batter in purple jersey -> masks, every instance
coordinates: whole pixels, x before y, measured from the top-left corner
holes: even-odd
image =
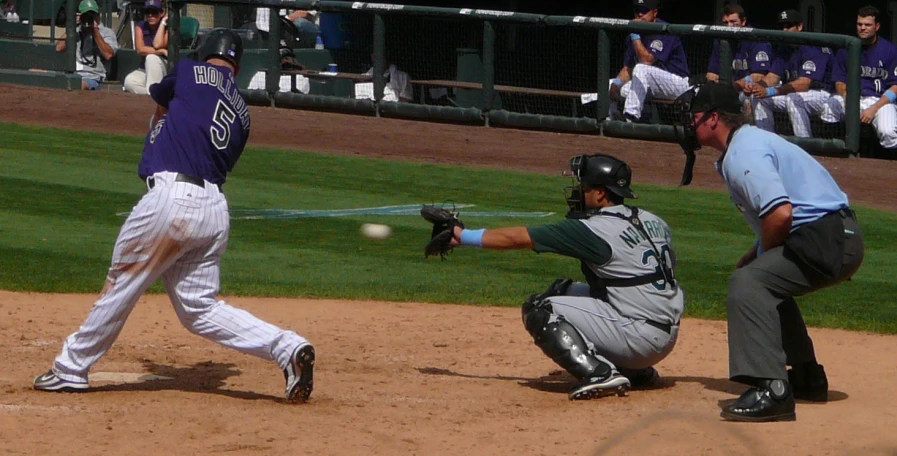
[[[806,45],[785,45],[777,50],[773,68],[763,81],[754,88],[753,95],[757,101],[754,108],[754,118],[757,126],[768,131],[775,131],[773,112],[788,111],[795,137],[811,137],[810,115],[817,116],[823,114],[832,89],[831,70],[834,57],[830,49]],[[778,20],[784,32],[800,32],[804,29],[802,16],[797,10],[787,10],[780,13]]]
[[[886,148],[897,148],[897,109],[894,104],[897,99],[897,47],[878,35],[880,11],[872,6],[864,6],[858,10],[856,26],[857,34],[863,45],[860,70],[861,85],[860,90],[860,120],[875,127],[881,145]],[[842,48],[836,55],[832,76],[836,94],[828,100],[822,119],[827,122],[840,122],[845,114],[845,101],[847,90],[847,53]]]
[[[609,92],[612,101],[618,101],[625,97],[624,112],[625,118],[629,121],[641,119],[644,104],[649,95],[661,99],[674,99],[687,90],[689,71],[683,46],[679,38],[673,35],[641,35],[632,33],[627,37],[623,67],[615,78],[610,81]],[[653,22],[661,24],[667,23],[657,18],[659,0],[633,0],[634,22]],[[617,111],[616,103],[612,103],[610,116],[612,119]]]
[[[180,60],[174,70],[150,88],[150,94],[158,105],[139,166],[139,176],[146,181],[147,192],[132,210],[119,233],[104,289],[82,326],[67,338],[51,369],[34,380],[36,390],[76,392],[88,389],[88,371],[111,347],[139,298],[153,282],[161,277],[180,322],[191,332],[238,351],[276,362],[283,371],[286,383],[285,395],[289,401],[306,401],[312,393],[315,352],[307,340],[294,332],[281,329],[214,298],[219,291],[220,259],[227,245],[229,233],[229,209],[221,187],[243,151],[249,135],[250,121],[249,113],[234,80],[243,49],[240,36],[226,29],[214,29],[205,36],[191,58]]]

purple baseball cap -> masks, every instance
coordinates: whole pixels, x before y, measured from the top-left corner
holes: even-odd
[[[161,0],[146,0],[144,6],[145,9],[155,9],[162,10],[163,8]]]

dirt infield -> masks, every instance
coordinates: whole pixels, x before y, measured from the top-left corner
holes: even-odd
[[[743,388],[728,381],[725,323],[684,319],[677,349],[658,366],[663,378],[660,388],[631,392],[629,396],[574,403],[565,398],[571,379],[540,353],[520,324],[519,309],[401,303],[282,299],[232,298],[230,302],[278,325],[294,329],[314,342],[319,353],[315,392],[308,405],[283,404],[283,376],[274,364],[225,349],[188,333],[180,326],[164,295],[142,298],[117,343],[92,371],[93,391],[81,394],[51,394],[32,391],[31,379],[48,368],[66,336],[80,324],[96,296],[0,293],[0,346],[5,354],[0,379],[0,449],[11,454],[347,454],[420,455],[569,454],[897,454],[897,439],[891,430],[897,420],[892,351],[897,337],[817,329],[810,330],[830,378],[832,401],[826,404],[799,403],[797,422],[747,425],[720,422],[717,404],[733,399]],[[586,151],[603,151],[620,156],[633,166],[636,182],[677,184],[683,161],[681,151],[673,145],[566,134],[483,128],[254,107],[252,143],[326,152],[552,172],[559,171],[569,156]],[[152,108],[150,98],[109,92],[81,93],[0,85],[0,120],[143,135]],[[894,162],[859,159],[822,159],[855,202],[897,210],[897,195],[881,186],[897,173]],[[694,186],[722,188],[712,165],[716,152],[700,152]]]

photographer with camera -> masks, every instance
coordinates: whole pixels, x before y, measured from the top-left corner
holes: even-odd
[[[140,67],[128,74],[123,81],[123,87],[126,92],[144,95],[149,94],[149,87],[161,81],[167,73],[167,56],[168,38],[167,17],[161,0],[146,0],[144,6],[146,19],[135,24],[135,47],[137,54],[143,57]]]
[[[82,90],[95,90],[99,87],[99,83],[106,78],[106,69],[103,61],[109,62],[113,57],[118,44],[114,31],[99,22],[99,9],[96,0],[81,0],[76,17],[77,28],[76,71],[82,78]],[[66,35],[65,33],[56,42],[56,52],[66,52]]]

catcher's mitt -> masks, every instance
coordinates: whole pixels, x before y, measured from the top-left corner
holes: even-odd
[[[430,240],[425,247],[425,258],[438,253],[443,261],[446,255],[454,249],[450,244],[453,237],[455,225],[464,228],[464,224],[460,221],[456,213],[442,207],[437,207],[433,205],[424,205],[420,212],[422,217],[429,222],[433,224]]]

